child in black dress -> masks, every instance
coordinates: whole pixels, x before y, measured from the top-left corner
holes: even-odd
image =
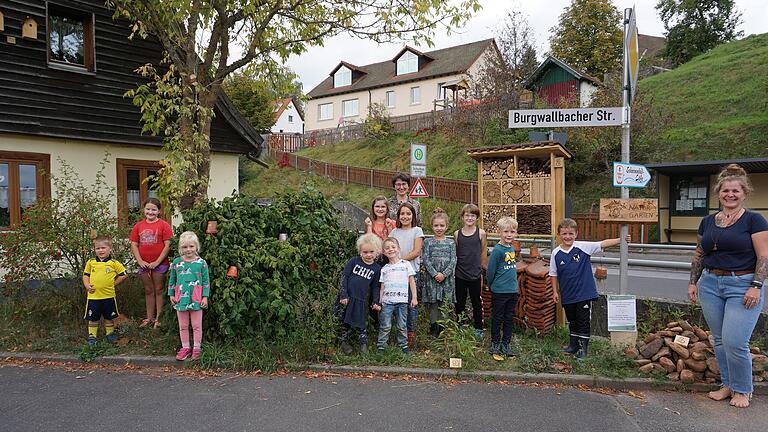
[[[358,339],[361,353],[367,353],[368,338],[366,324],[366,319],[368,315],[369,304],[378,304],[379,290],[379,282],[381,266],[375,262],[382,249],[382,240],[374,234],[365,234],[358,238],[357,245],[359,256],[354,257],[347,262],[342,273],[340,283],[339,304],[344,308],[341,314],[341,351],[348,355],[352,353],[353,349],[349,342],[349,336],[352,329],[356,329],[358,333]],[[374,296],[369,303],[369,296]]]

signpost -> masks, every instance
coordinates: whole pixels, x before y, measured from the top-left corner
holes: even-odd
[[[615,162],[613,164],[613,187],[623,187],[642,188],[647,185],[651,178],[650,173],[644,165]]]
[[[430,197],[423,183],[421,178],[417,178],[409,194],[409,198],[425,198]]]
[[[628,199],[602,198],[600,201],[599,221],[604,222],[617,222],[654,223],[658,221],[658,199]]]
[[[410,176],[416,178],[425,178],[427,175],[426,163],[427,151],[427,146],[423,144],[411,144],[410,159]]]
[[[599,126],[618,126],[622,125],[622,107],[611,107],[609,108],[593,108],[561,109],[557,108],[547,109],[519,110],[509,110],[509,128],[555,127],[576,127]]]

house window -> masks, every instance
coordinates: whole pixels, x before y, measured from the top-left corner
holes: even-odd
[[[47,29],[48,55],[49,64],[75,68],[95,71],[94,52],[94,21],[93,14],[63,8],[49,4]]]
[[[319,120],[329,120],[333,118],[333,104],[331,103],[327,103],[325,104],[321,104],[318,106],[319,112]]]
[[[411,87],[410,90],[410,104],[413,105],[420,104],[420,87]]]
[[[410,51],[406,51],[397,61],[397,75],[399,75],[416,72],[418,71],[418,59],[417,55]]]
[[[50,156],[43,154],[0,151],[0,229],[6,229],[20,222],[25,211],[40,199],[50,197],[50,180],[44,173],[50,173]]]
[[[395,92],[393,91],[387,91],[386,94],[386,107],[389,108],[394,108],[395,106]]]
[[[346,67],[342,66],[338,70],[334,75],[334,87],[339,87],[344,86],[351,85],[352,74],[350,69]]]
[[[288,121],[289,123],[293,123],[293,117],[292,115],[288,115]]]
[[[142,211],[142,204],[149,198],[157,198],[155,183],[148,180],[151,176],[156,176],[161,166],[157,161],[117,159],[116,163],[117,171],[118,213],[121,222],[126,223],[130,223],[141,218]]]
[[[437,92],[438,96],[437,98],[438,100],[442,100],[446,99],[446,90],[444,86],[446,82],[441,82],[443,83],[438,83],[438,87]]]
[[[347,100],[343,101],[343,113],[344,117],[358,116],[358,99],[353,99],[351,100]]]

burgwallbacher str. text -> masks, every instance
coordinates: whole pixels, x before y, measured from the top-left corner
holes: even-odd
[[[599,109],[594,112],[583,112],[578,110],[575,112],[563,112],[559,110],[553,110],[546,113],[526,114],[518,112],[512,112],[512,123],[525,123],[533,125],[540,123],[565,122],[582,122],[605,121],[615,120],[613,116],[614,113],[607,110]]]

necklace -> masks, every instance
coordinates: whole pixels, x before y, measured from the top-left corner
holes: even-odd
[[[722,210],[720,212],[726,219],[715,217],[715,226],[722,229],[715,238],[713,232],[713,246],[712,250],[717,252],[718,248],[717,244],[725,229],[734,224],[739,218],[743,212],[744,208],[740,208],[736,213],[728,214]]]

